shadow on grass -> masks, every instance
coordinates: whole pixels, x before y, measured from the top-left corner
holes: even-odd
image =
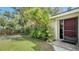
[[[48,42],[36,39],[28,37],[24,37],[22,38],[26,38],[33,43],[37,44],[36,45],[36,46],[31,47],[36,51],[54,51],[53,45],[52,47],[49,43],[48,45]]]
[[[4,48],[5,51],[7,49],[8,51],[12,51],[13,50],[13,51],[53,51],[53,47],[50,46],[48,43],[48,42],[45,41],[42,41],[37,39],[34,39],[30,37],[27,37],[27,36],[23,36],[19,38],[17,37],[16,38],[7,38],[7,40],[6,40],[6,37],[4,41],[1,41],[2,43],[0,43],[0,44],[3,44],[3,45],[1,45],[0,49],[3,49]],[[9,49],[7,49],[8,47]],[[9,39],[9,42],[8,39]],[[4,44],[5,44],[5,45]]]

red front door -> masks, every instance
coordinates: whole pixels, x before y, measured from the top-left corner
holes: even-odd
[[[77,42],[77,26],[78,22],[77,24],[77,18],[72,18],[64,20],[64,40],[68,42],[75,43]]]

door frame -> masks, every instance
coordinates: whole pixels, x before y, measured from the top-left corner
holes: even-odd
[[[59,39],[63,40],[64,38],[64,18],[63,20],[59,20]],[[61,34],[60,31],[60,21],[63,21],[63,29],[62,27],[63,31],[63,39],[61,39],[60,34]]]

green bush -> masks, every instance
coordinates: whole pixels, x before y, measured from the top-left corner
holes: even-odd
[[[31,31],[31,28],[29,27],[27,27],[24,32],[25,32],[26,35],[29,35]]]
[[[47,27],[38,27],[34,29],[33,29],[31,33],[31,35],[33,38],[45,41],[52,41],[54,38],[52,29]]]

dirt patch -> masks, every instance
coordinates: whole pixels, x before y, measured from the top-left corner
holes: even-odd
[[[54,47],[53,47],[47,42],[42,42],[44,43],[40,43],[39,47],[40,47],[42,51],[54,51]]]

